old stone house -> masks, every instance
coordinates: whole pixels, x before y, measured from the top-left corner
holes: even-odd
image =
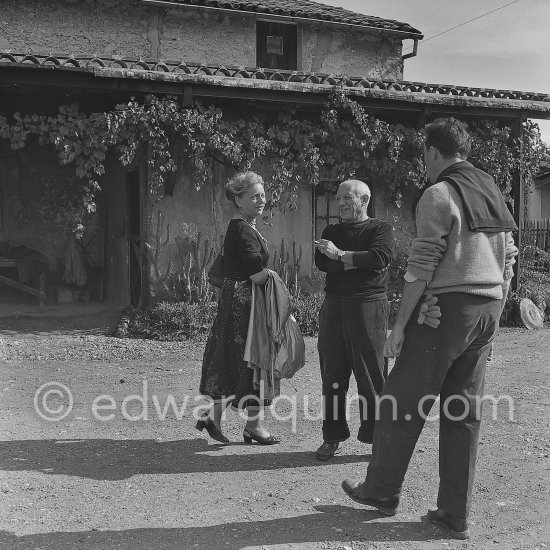
[[[147,93],[177,95],[185,106],[197,101],[231,109],[276,109],[281,105],[293,105],[300,109],[319,110],[335,84],[340,84],[352,97],[382,116],[418,127],[429,116],[458,114],[462,116],[504,119],[518,126],[525,117],[550,117],[550,97],[538,94],[403,81],[404,41],[419,42],[423,34],[408,24],[355,13],[305,0],[52,0],[40,3],[33,0],[3,0],[0,21],[0,115],[9,117],[16,113],[56,113],[59,106],[77,102],[85,112],[108,110],[132,97],[143,98]],[[126,168],[113,158],[101,182],[103,190],[96,230],[89,237],[86,269],[100,275],[94,293],[103,299],[138,304],[150,294],[155,277],[148,251],[158,234],[156,220],[162,219],[162,229],[170,225],[172,238],[162,250],[160,261],[163,266],[178,254],[174,238],[200,234],[215,241],[224,230],[232,209],[223,198],[221,182],[228,175],[222,171],[216,184],[198,192],[185,171],[178,171],[173,193],[154,205],[155,217],[144,216],[148,173],[142,154],[141,160]],[[17,279],[13,250],[23,247],[40,255],[51,274],[62,273],[68,245],[66,234],[42,221],[40,195],[54,182],[74,183],[74,167],[60,166],[52,148],[33,143],[17,152],[0,140],[0,272],[9,278]],[[304,274],[311,269],[313,235],[336,217],[329,195],[316,195],[312,188],[301,188],[297,212],[277,216],[264,232],[273,250],[283,240],[302,245]],[[375,188],[373,209],[376,215],[383,215],[384,194]]]

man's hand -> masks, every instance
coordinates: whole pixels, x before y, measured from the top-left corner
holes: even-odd
[[[440,319],[441,315],[440,308],[437,304],[438,298],[428,293],[425,295],[425,299],[420,308],[419,315],[417,320],[418,324],[425,324],[433,328],[437,328],[440,323]]]
[[[338,260],[338,252],[342,252],[334,244],[331,240],[321,239],[314,244],[318,250],[329,258],[333,260]]]
[[[394,328],[385,343],[384,350],[384,357],[396,357],[400,355],[402,347],[404,342],[405,336],[403,330]]]

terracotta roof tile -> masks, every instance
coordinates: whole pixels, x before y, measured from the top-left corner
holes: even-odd
[[[232,66],[210,65],[194,62],[152,60],[133,58],[80,57],[48,54],[0,52],[0,68],[12,66],[24,67],[29,65],[48,70],[87,71],[99,76],[177,82],[187,80],[208,84],[235,87],[243,86],[254,87],[254,81],[266,81],[265,85],[280,90],[301,87],[301,91],[326,92],[327,88],[337,85],[353,94],[401,101],[437,104],[441,103],[458,105],[477,104],[481,101],[490,102],[492,107],[524,109],[550,114],[550,95],[545,93],[478,88],[447,84],[434,84],[406,81],[385,81],[339,75]]]
[[[193,6],[199,6],[251,12],[326,21],[342,24],[349,24],[389,31],[403,32],[421,37],[421,32],[408,24],[402,22],[356,13],[339,7],[317,3],[310,0],[154,0],[155,4],[177,4]],[[151,0],[140,0],[145,3]]]

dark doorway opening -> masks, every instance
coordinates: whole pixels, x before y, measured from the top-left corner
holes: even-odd
[[[142,270],[143,266],[141,250],[141,190],[140,185],[139,170],[128,171],[127,178],[128,231],[130,300],[132,306],[137,307],[141,307],[142,297]]]

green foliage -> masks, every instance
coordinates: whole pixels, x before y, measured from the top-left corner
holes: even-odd
[[[174,154],[176,144],[190,164],[197,188],[212,180],[216,163],[242,170],[252,168],[261,169],[270,197],[269,207],[283,210],[296,208],[299,185],[316,186],[321,175],[338,180],[351,177],[360,177],[388,188],[392,205],[400,207],[405,186],[425,187],[426,179],[422,158],[422,136],[417,130],[398,124],[390,124],[373,116],[339,88],[335,88],[320,114],[297,113],[293,107],[274,112],[252,114],[246,118],[234,118],[214,106],[185,108],[169,96],[150,96],[142,103],[132,100],[109,112],[84,114],[74,105],[60,107],[57,116],[15,114],[10,121],[0,116],[0,138],[8,140],[13,150],[23,148],[31,135],[36,135],[41,143],[53,144],[62,164],[74,163],[81,208],[67,212],[75,227],[83,225],[85,212],[95,212],[95,196],[100,189],[99,182],[105,171],[105,160],[108,149],[114,149],[124,166],[133,163],[140,147],[144,147],[149,165],[148,189],[152,196],[162,197],[167,174],[176,169]],[[527,181],[537,172],[541,163],[550,160],[549,148],[541,141],[538,126],[531,122],[525,122],[521,139],[512,140],[510,128],[496,122],[480,121],[471,124],[474,144],[470,160],[494,176],[503,193],[508,197],[514,172],[519,170]]]
[[[414,236],[408,230],[397,216],[394,216],[393,222],[396,245],[395,256],[388,269],[388,288],[387,292],[389,305],[389,325],[392,326],[397,316],[402,297],[404,285],[404,276],[407,270],[408,251],[412,243]]]
[[[521,247],[521,275],[519,285],[519,293],[520,297],[526,297],[532,300],[539,309],[548,316],[550,313],[550,254],[535,246],[531,245]]]
[[[304,336],[317,336],[319,329],[319,311],[324,299],[324,293],[318,291],[310,293],[300,291],[295,293],[291,297],[291,301],[292,313],[296,320],[299,326],[301,331]]]
[[[208,334],[216,313],[217,302],[208,302],[201,304],[193,304],[182,302],[161,302],[141,311],[135,311],[127,333],[132,337],[170,341],[175,341],[191,339],[202,339]]]
[[[541,311],[547,321],[550,316],[550,254],[535,246],[531,245],[522,246],[521,253],[521,275],[517,292],[509,292],[501,320],[501,324],[505,326],[523,326],[519,312],[519,304],[523,298],[529,298]]]

